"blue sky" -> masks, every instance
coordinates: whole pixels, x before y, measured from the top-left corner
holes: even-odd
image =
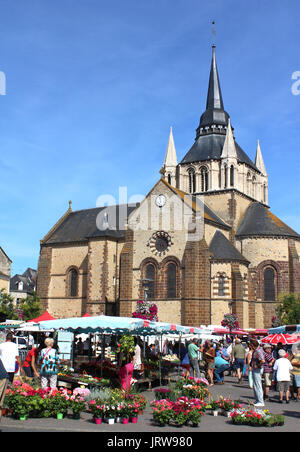
[[[22,273],[28,266],[37,268],[40,240],[67,209],[71,198],[74,210],[95,207],[98,196],[109,193],[118,198],[118,186],[128,186],[128,196],[147,193],[158,179],[168,141],[169,129],[172,125],[178,158],[182,159],[193,143],[200,116],[205,108],[211,53],[211,20],[216,22],[217,60],[225,108],[230,114],[237,142],[253,160],[258,137],[269,176],[269,201],[273,212],[300,233],[299,195],[300,183],[300,96],[291,95],[292,73],[300,70],[299,47],[299,26],[300,4],[293,0],[288,2],[254,0],[250,2],[215,0],[147,0],[53,0],[0,0],[0,70],[6,75],[6,96],[0,96],[0,244],[13,261],[12,273]]]

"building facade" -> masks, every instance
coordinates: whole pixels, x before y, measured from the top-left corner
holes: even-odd
[[[245,328],[261,328],[270,326],[279,294],[286,292],[300,292],[300,236],[271,212],[268,203],[268,177],[258,140],[255,161],[251,160],[236,141],[230,117],[224,108],[214,46],[213,48],[206,107],[201,116],[194,143],[182,160],[178,163],[173,134],[171,130],[160,179],[140,204],[89,209],[73,212],[70,204],[69,209],[41,241],[37,283],[37,292],[47,310],[56,318],[63,317],[80,316],[87,312],[92,315],[110,315],[131,316],[137,301],[143,297],[145,280],[148,285],[148,295],[158,306],[159,320],[190,325],[219,324],[225,313],[231,311],[238,315],[241,326]]]

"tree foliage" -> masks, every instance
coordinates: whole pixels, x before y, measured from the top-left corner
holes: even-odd
[[[300,324],[300,294],[288,293],[290,294],[285,294],[280,297],[279,302],[276,309],[276,313],[277,317],[280,321],[281,325]]]
[[[23,320],[25,321],[33,319],[41,314],[41,306],[40,301],[35,292],[31,295],[24,299],[17,306],[14,301],[13,297],[2,289],[0,292],[0,311],[1,317],[5,318],[12,320]]]

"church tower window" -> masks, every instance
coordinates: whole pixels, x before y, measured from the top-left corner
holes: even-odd
[[[230,186],[233,187],[234,185],[234,167],[235,166],[231,165],[230,170]]]
[[[195,193],[196,191],[196,177],[195,170],[192,168],[190,168],[188,172],[189,178],[189,193]]]
[[[228,169],[226,163],[224,166],[224,188],[226,189],[228,186]]]
[[[265,301],[274,301],[276,296],[275,285],[275,272],[273,268],[269,267],[265,269],[264,274],[264,297]]]
[[[171,174],[168,174],[168,182],[171,186]]]
[[[150,281],[147,281],[148,289],[147,295],[150,300],[155,298],[155,268],[153,264],[148,264],[146,268],[145,274],[145,278]]]
[[[220,275],[222,276],[219,276],[218,285],[218,295],[220,296],[224,296],[224,280],[225,280],[224,276]]]
[[[208,191],[208,171],[206,167],[201,167],[200,173],[201,175],[201,191],[204,192]]]
[[[170,263],[167,268],[167,298],[169,299],[176,298],[176,266],[174,263]]]
[[[70,296],[72,297],[76,297],[78,294],[78,273],[76,269],[71,269],[69,273],[69,278]]]

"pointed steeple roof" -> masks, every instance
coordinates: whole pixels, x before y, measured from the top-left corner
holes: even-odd
[[[257,146],[255,161],[255,164],[258,169],[259,169],[262,174],[266,176],[267,174],[261,150],[259,141],[258,139]]]
[[[212,57],[210,73],[208,89],[207,97],[206,110],[202,115],[200,119],[200,124],[197,130],[197,139],[200,134],[200,128],[211,127],[212,125],[219,126],[226,126],[228,122],[228,113],[224,109],[223,99],[222,96],[219,78],[216,60],[215,45],[212,48]]]
[[[230,118],[228,119],[228,123],[225,140],[221,156],[221,158],[225,159],[228,158],[232,158],[237,159],[237,152],[233,135],[233,133],[231,125]]]
[[[170,128],[170,132],[168,144],[165,156],[164,165],[165,167],[170,166],[177,166],[178,161],[177,160],[177,156],[174,141],[172,127]]]

